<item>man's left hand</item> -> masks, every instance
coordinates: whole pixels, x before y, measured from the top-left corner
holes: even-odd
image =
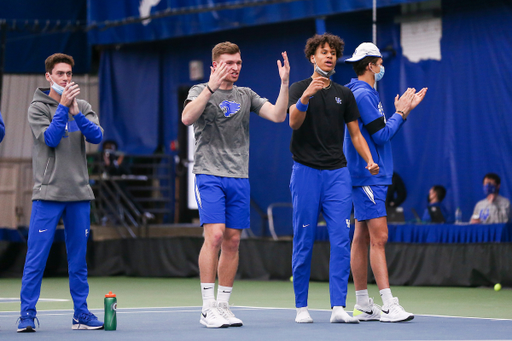
[[[80,111],[77,102],[75,97],[69,109],[69,113],[73,116],[74,116],[80,113]]]

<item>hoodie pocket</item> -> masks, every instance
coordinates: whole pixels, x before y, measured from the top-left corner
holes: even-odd
[[[42,185],[48,185],[50,181],[51,176],[53,172],[55,161],[54,157],[49,157],[47,161],[43,175]]]

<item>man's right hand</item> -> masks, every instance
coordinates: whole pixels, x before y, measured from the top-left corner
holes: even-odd
[[[320,90],[325,87],[325,82],[329,80],[328,79],[324,77],[317,77],[316,79],[315,77],[304,92],[302,97],[306,97],[309,101],[309,98],[313,96]]]
[[[61,99],[60,104],[61,104],[69,108],[73,103],[75,99],[79,94],[80,93],[80,89],[76,83],[72,82],[68,84],[67,84],[61,96]]]
[[[216,68],[210,67],[211,69],[210,80],[209,78],[208,86],[214,91],[215,91],[220,87],[222,82],[228,74],[229,70],[227,65],[225,62],[221,61],[222,62],[219,62]]]

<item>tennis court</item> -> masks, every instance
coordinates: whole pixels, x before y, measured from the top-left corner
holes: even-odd
[[[99,318],[103,319],[103,295],[111,290],[118,295],[118,329],[114,331],[71,331],[72,306],[66,278],[44,278],[42,287],[41,300],[38,305],[38,316],[41,326],[30,337],[35,340],[71,339],[76,340],[161,340],[165,339],[184,340],[222,340],[226,339],[261,340],[267,338],[282,340],[324,340],[337,339],[360,340],[493,340],[512,339],[512,312],[509,305],[512,300],[512,290],[506,289],[496,292],[491,288],[403,287],[393,287],[393,293],[398,296],[406,309],[417,315],[412,322],[391,324],[376,322],[368,322],[355,325],[329,323],[330,312],[328,294],[328,283],[314,281],[310,285],[309,305],[314,323],[301,325],[294,322],[295,314],[292,283],[283,281],[236,281],[231,301],[234,313],[245,322],[242,328],[208,329],[199,324],[201,298],[198,279],[107,277],[90,277],[89,307]],[[19,315],[19,296],[20,279],[0,279],[0,339],[11,340],[27,337],[16,333],[16,320]],[[347,310],[351,311],[355,302],[352,285],[350,283]],[[378,289],[373,285],[369,285],[370,296],[378,294]]]

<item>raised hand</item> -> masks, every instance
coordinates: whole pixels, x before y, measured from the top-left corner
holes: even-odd
[[[76,98],[75,97],[71,106],[70,105],[69,113],[73,116],[74,116],[81,112],[80,111],[78,106]]]
[[[229,69],[227,65],[224,61],[220,61],[217,66],[216,68],[210,67],[211,68],[211,72],[210,77],[208,84],[213,91],[216,91],[229,73]]]
[[[412,110],[411,106],[413,98],[415,93],[415,89],[413,88],[408,88],[401,97],[397,94],[395,98],[395,108],[397,112],[402,112],[403,114],[403,118],[405,119],[408,115],[411,110]]]
[[[277,63],[280,77],[282,81],[282,84],[288,84],[289,82],[290,67],[289,62],[287,55],[287,51],[283,52],[282,53],[283,61],[283,65],[280,60],[277,60]]]
[[[310,97],[314,95],[320,90],[325,87],[325,83],[329,80],[327,78],[323,77],[316,77],[318,78],[314,78],[306,90],[304,91],[303,96]]]
[[[413,97],[410,110],[413,110],[424,98],[428,89],[429,88],[423,88],[413,96]]]
[[[72,105],[75,100],[75,99],[80,93],[80,89],[77,84],[73,83],[75,82],[71,82],[66,85],[66,86],[61,96],[61,99],[60,104],[61,104],[68,107],[68,109]]]

